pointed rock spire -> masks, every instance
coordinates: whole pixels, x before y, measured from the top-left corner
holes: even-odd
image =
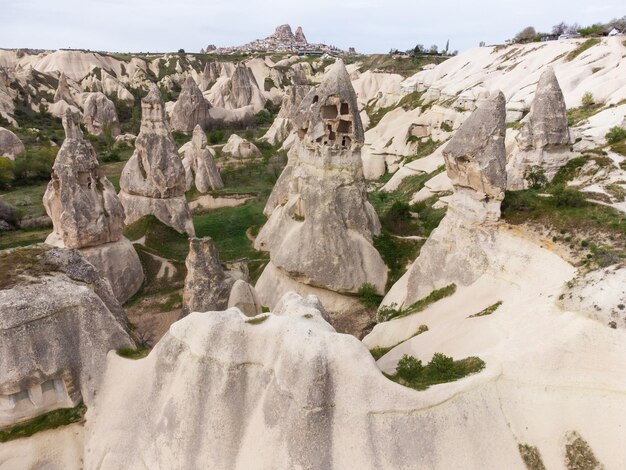
[[[204,130],[208,127],[210,120],[210,115],[209,113],[210,105],[203,95],[198,86],[192,77],[188,76],[184,83],[180,94],[171,113],[171,129],[184,132],[191,132],[197,124]]]

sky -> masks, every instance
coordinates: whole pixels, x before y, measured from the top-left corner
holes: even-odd
[[[0,0],[0,48],[36,48],[43,49],[76,48],[117,52],[169,52],[184,49],[188,52],[196,52],[210,44],[221,46],[239,45],[270,35],[278,25],[288,23],[294,30],[301,25],[309,42],[323,42],[345,49],[351,46],[364,53],[386,53],[392,48],[404,50],[419,44],[429,47],[434,44],[442,48],[450,40],[450,50],[464,51],[484,41],[488,44],[502,43],[530,24],[540,31],[549,31],[553,25],[562,21],[586,25],[626,15],[623,0],[477,0],[470,1],[432,0],[317,0],[313,1],[281,0],[203,0]]]

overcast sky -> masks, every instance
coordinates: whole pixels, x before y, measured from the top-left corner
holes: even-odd
[[[450,39],[450,50],[464,50],[478,45],[480,41],[499,44],[529,24],[546,32],[559,21],[576,22],[584,25],[626,15],[624,0],[429,0],[307,0],[203,0],[0,0],[0,48],[81,48],[97,50],[139,52],[176,51],[181,48],[194,53],[209,44],[220,46],[239,45],[271,34],[278,24],[289,23],[294,29],[301,24],[309,42],[325,42],[346,49],[351,46],[362,52],[388,52],[390,48],[407,49],[418,43],[428,47],[435,43],[441,48]]]

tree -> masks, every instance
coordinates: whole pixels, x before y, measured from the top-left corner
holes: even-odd
[[[447,55],[449,51],[449,38],[446,43],[445,50],[442,52]]]
[[[414,49],[414,54],[417,55],[421,55],[424,51],[424,46],[421,44],[417,44]]]
[[[485,41],[480,41],[479,46],[480,47],[485,47],[486,44]]]
[[[432,54],[437,54],[438,52],[438,46],[435,44],[434,44],[430,46],[429,52]]]
[[[568,25],[564,22],[562,22],[552,27],[552,33],[553,35],[557,35],[559,36],[563,34],[568,31]]]
[[[531,42],[537,35],[537,33],[534,27],[532,26],[528,26],[518,33],[516,35],[514,39],[515,42],[523,43],[527,42]]]
[[[566,32],[569,34],[574,34],[578,33],[578,30],[582,28],[581,27],[578,23],[573,23],[568,27]]]

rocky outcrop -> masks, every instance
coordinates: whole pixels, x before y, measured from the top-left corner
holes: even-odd
[[[298,26],[294,37],[295,41],[300,44],[307,44],[307,41],[302,28],[301,26]]]
[[[82,255],[100,271],[110,282],[114,293],[120,302],[124,302],[138,291],[144,279],[144,273],[138,256],[130,242],[122,236],[124,216],[124,210],[112,185],[99,165],[92,144],[83,139],[77,115],[68,110],[63,119],[66,138],[58,153],[54,163],[52,177],[43,199],[44,206],[53,224],[53,233],[48,236],[46,242],[54,246],[80,249]]]
[[[199,193],[205,193],[211,190],[217,190],[224,187],[219,170],[213,159],[215,155],[214,151],[208,147],[206,135],[200,126],[197,124],[193,132],[192,140],[179,149],[179,153],[183,153],[183,164],[186,174],[186,189],[189,190],[194,184]]]
[[[257,147],[252,143],[236,134],[231,134],[227,142],[222,149],[222,152],[238,159],[246,159],[259,157],[261,153]]]
[[[260,304],[253,287],[241,277],[247,279],[247,275],[238,270],[226,271],[221,264],[217,247],[210,237],[200,239],[193,237],[189,239],[189,253],[186,260],[187,275],[185,279],[183,298],[183,315],[193,312],[212,312],[226,309],[228,307],[237,307],[246,315],[253,316],[260,312]]]
[[[20,154],[25,151],[24,145],[18,137],[14,133],[7,129],[0,127],[0,157],[10,158],[8,159],[14,160],[16,156]]]
[[[59,76],[58,86],[54,95],[53,102],[56,103],[60,101],[64,101],[70,105],[75,105],[75,102],[71,94],[66,75],[62,71]]]
[[[173,324],[148,357],[134,362],[110,355],[103,389],[90,413],[86,440],[85,469],[142,468],[240,468],[273,469],[304,468],[312,470],[406,468],[524,468],[494,389],[486,382],[484,373],[474,377],[472,390],[458,397],[459,387],[445,386],[419,393],[385,379],[362,343],[352,336],[338,334],[324,319],[316,298],[302,298],[292,293],[272,312],[250,319],[234,309],[210,314],[194,313]],[[481,440],[489,445],[477,444],[475,424],[480,422]],[[122,407],[120,397],[134,406]]]
[[[106,279],[76,251],[37,245],[0,252],[0,263],[3,267],[3,275],[0,281],[0,427],[37,416],[53,409],[72,407],[82,401],[91,406],[105,368],[105,357],[110,350],[135,346],[126,327],[126,318]]]
[[[529,114],[524,119],[519,133],[515,136],[507,163],[508,183],[508,189],[513,190],[525,189],[529,184],[527,180],[530,172],[543,172],[549,182],[552,179],[560,167],[566,163],[573,155],[570,151],[571,140],[569,131],[564,97],[552,67],[548,66],[539,79]]]
[[[83,138],[77,115],[67,111],[62,120],[66,137],[58,153],[53,166],[52,179],[48,185],[44,198],[44,205],[48,214],[53,222],[54,232],[67,248],[81,248],[119,240],[122,235],[124,212],[113,187],[98,164],[95,152],[91,144]]]
[[[231,77],[222,75],[215,85],[207,92],[207,98],[214,107],[221,108],[228,110],[250,107],[255,113],[264,108],[266,100],[262,93],[251,69],[241,62],[235,68]]]
[[[148,94],[142,101],[142,119],[140,132],[135,143],[135,151],[123,169],[120,180],[121,189],[119,196],[126,213],[125,224],[130,224],[148,214],[153,214],[162,222],[181,233],[185,232],[192,236],[195,232],[185,196],[186,183],[184,167],[175,147],[164,113],[164,106],[157,85],[152,85]]]
[[[494,236],[506,185],[507,176],[505,167],[506,159],[504,140],[506,130],[505,117],[506,113],[504,96],[501,92],[479,103],[478,107],[462,125],[443,151],[447,173],[454,187],[454,192],[449,201],[446,216],[432,233],[420,251],[420,255],[405,274],[391,289],[382,302],[382,306],[407,307],[425,297],[434,290],[453,284],[464,286],[471,284],[481,276],[491,263],[487,253],[496,241]]]
[[[198,125],[203,129],[209,128],[210,118],[209,110],[211,106],[204,97],[198,86],[191,76],[188,76],[184,83],[180,94],[172,110],[170,117],[171,129],[175,131],[190,132]]]
[[[255,248],[270,251],[271,261],[256,285],[261,302],[272,308],[283,291],[278,289],[275,274],[280,273],[305,286],[309,286],[340,294],[355,293],[365,284],[372,284],[377,292],[383,293],[387,277],[387,267],[371,242],[381,229],[378,217],[368,201],[362,169],[360,150],[363,140],[363,130],[354,91],[345,67],[341,61],[336,61],[320,86],[309,92],[300,105],[295,119],[299,140],[290,152],[288,165],[281,175],[265,207],[265,214],[270,218],[255,240]],[[334,321],[342,317],[359,316],[340,307],[338,299],[335,305],[324,304]],[[286,286],[289,281],[279,283]]]
[[[83,122],[87,131],[91,134],[97,136],[102,136],[109,131],[113,138],[117,137],[121,132],[118,118],[114,103],[103,93],[97,92],[95,93],[89,93],[84,103]]]
[[[291,135],[295,128],[293,121],[295,113],[300,103],[310,90],[311,87],[307,85],[293,85],[287,89],[285,98],[283,100],[280,111],[265,134],[261,139],[273,145],[277,145],[282,144],[283,149],[290,149],[296,141],[297,136]]]

